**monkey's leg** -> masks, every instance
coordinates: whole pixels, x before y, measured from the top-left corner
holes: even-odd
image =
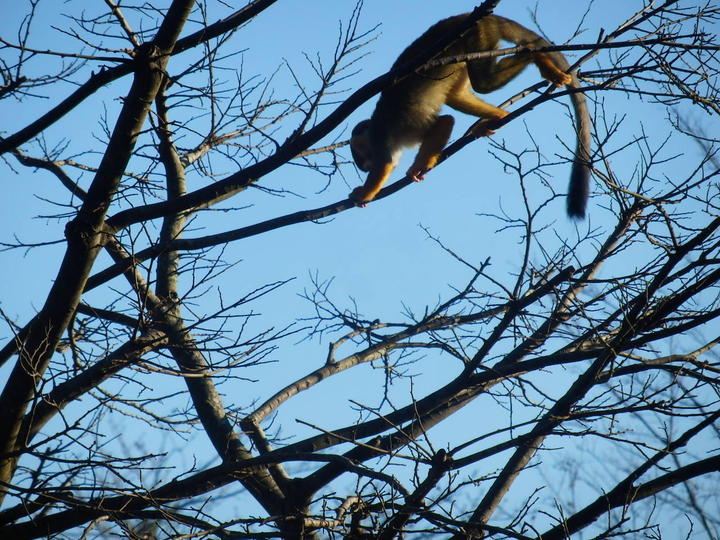
[[[507,111],[492,105],[486,102],[470,92],[466,87],[462,89],[453,91],[448,95],[446,102],[447,105],[461,112],[483,118],[495,120],[502,118],[508,114]]]
[[[493,134],[493,130],[487,127],[487,121],[495,121],[507,116],[508,112],[502,109],[489,104],[472,93],[465,84],[461,87],[453,90],[448,96],[446,103],[449,106],[459,111],[486,119],[486,121],[480,122],[472,129],[472,133],[476,136],[487,136]]]
[[[421,145],[413,163],[407,171],[407,175],[414,181],[420,181],[424,179],[424,173],[436,165],[442,151],[450,137],[454,123],[453,117],[449,115],[444,115],[437,118],[433,125],[430,127],[423,138]]]
[[[505,86],[510,81],[516,77],[532,60],[530,54],[526,53],[520,53],[515,55],[504,57],[498,61],[494,58],[482,60],[476,60],[467,62],[468,75],[473,89],[477,92],[483,94],[489,93]]]
[[[387,180],[395,166],[393,162],[389,162],[378,165],[373,165],[370,170],[364,185],[356,188],[351,192],[350,197],[358,206],[365,207],[369,201],[372,201]]]
[[[542,76],[556,86],[562,86],[569,85],[572,81],[572,76],[570,75],[560,68],[550,55],[543,53],[533,53],[533,61],[537,66]]]

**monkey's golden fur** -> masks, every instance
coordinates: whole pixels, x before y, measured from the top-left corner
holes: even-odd
[[[353,190],[349,197],[361,206],[372,200],[387,180],[396,165],[403,148],[420,144],[419,152],[407,173],[413,180],[421,180],[424,173],[435,165],[450,136],[454,121],[451,115],[438,116],[444,103],[456,110],[490,120],[503,119],[507,112],[484,101],[472,92],[487,93],[503,87],[531,62],[537,66],[542,76],[557,86],[566,85],[572,88],[580,86],[575,76],[567,73],[569,65],[560,52],[523,52],[498,59],[494,57],[457,63],[416,71],[383,91],[371,119],[360,122],[352,131],[351,148],[357,167],[369,173],[365,184]],[[496,49],[501,40],[537,48],[552,45],[530,30],[511,20],[498,16],[490,15],[478,20],[476,25],[434,57],[443,58]],[[583,218],[589,189],[590,119],[583,93],[572,93],[571,98],[575,112],[578,141],[570,182],[567,205],[568,215]],[[452,31],[468,14],[443,19],[431,27],[405,50],[394,63],[393,68],[402,65]],[[492,133],[481,124],[477,136]]]

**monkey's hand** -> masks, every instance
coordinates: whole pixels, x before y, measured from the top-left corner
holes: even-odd
[[[373,200],[379,192],[389,177],[395,165],[391,160],[385,163],[372,164],[368,176],[364,184],[354,189],[351,193],[349,197],[357,206],[365,207],[367,203]]]
[[[363,208],[367,206],[367,203],[374,199],[374,194],[369,193],[365,186],[359,186],[354,189],[349,196],[350,200],[354,202],[356,206]]]
[[[418,167],[412,166],[407,170],[406,175],[414,182],[419,182],[424,180],[424,174],[430,169],[426,167]]]

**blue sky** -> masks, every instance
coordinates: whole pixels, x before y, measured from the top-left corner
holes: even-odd
[[[488,141],[479,140],[429,175],[425,181],[364,209],[352,210],[336,217],[332,225],[303,224],[290,230],[270,232],[272,244],[283,245],[281,264],[260,264],[278,269],[278,277],[285,275],[288,260],[294,269],[321,270],[336,278],[335,287],[360,299],[369,308],[378,301],[394,312],[398,300],[416,296],[419,284],[451,281],[453,268],[436,268],[440,253],[418,225],[423,225],[455,249],[474,249],[499,236],[487,235],[498,227],[493,221],[476,216],[500,208],[511,212],[518,195],[516,177],[505,172],[488,154]],[[267,73],[286,60],[300,74],[307,73],[303,52],[329,60],[338,34],[338,22],[347,19],[353,5],[349,2],[292,1],[277,3],[235,35],[231,48],[248,49],[242,56],[245,76]],[[474,4],[466,1],[416,2],[397,0],[390,2],[367,1],[360,19],[361,30],[382,22],[377,39],[367,47],[368,56],[360,64],[362,71],[339,86],[351,91],[385,71],[403,48],[438,18],[470,9]],[[228,221],[206,229],[206,234],[305,208],[315,208],[342,198],[364,178],[349,166],[343,169],[345,178],[333,178],[329,187],[319,194],[325,180],[296,167],[285,167],[263,179],[262,184],[272,188],[285,187],[303,196],[281,199],[258,196],[253,209],[224,216]],[[4,231],[17,231],[28,242],[62,238],[62,224],[33,217],[38,213],[49,215],[56,209],[35,199],[58,192],[59,203],[68,199],[47,172],[32,175],[25,169],[17,176],[5,168],[5,181],[12,182],[10,211],[1,216]],[[532,147],[531,133],[544,155],[567,154],[556,140],[557,136],[574,147],[572,127],[563,105],[549,102],[500,130],[494,139],[517,150]],[[124,79],[105,88],[57,126],[46,131],[46,143],[49,148],[66,138],[70,154],[99,149],[93,138],[101,132],[97,117],[102,106],[111,120],[128,83]],[[570,37],[584,9],[584,3],[554,0],[538,3],[539,21],[544,32],[557,43]],[[38,266],[34,257],[18,257],[18,251],[0,254],[11,259],[16,281],[9,290],[27,290],[24,283],[33,283],[33,303],[42,302],[46,289],[35,280],[36,271],[53,271],[52,264]],[[593,39],[601,27],[610,28],[629,13],[626,2],[610,1],[594,11],[585,24],[587,40]],[[9,133],[59,99],[50,93],[46,102],[8,105],[4,126]],[[487,97],[496,104],[538,80],[538,72],[531,67],[506,88]],[[529,11],[536,3],[502,2],[496,12],[534,28]],[[345,138],[352,125],[372,112],[373,98],[327,139]],[[33,45],[39,48],[68,41],[56,32],[44,28]],[[554,225],[563,236],[575,234],[575,225],[562,215],[562,201],[558,201],[558,218]],[[552,168],[553,185],[564,191],[569,171],[567,163]],[[494,264],[511,263],[515,256],[512,245],[493,255]],[[73,2],[54,6],[66,14],[89,8],[93,3]],[[283,96],[283,84],[290,84],[287,71],[281,69],[275,78],[276,93]],[[623,115],[632,108],[620,98],[613,101],[612,114]],[[42,3],[36,27],[42,27],[53,3]],[[456,137],[473,121],[456,113]],[[647,123],[663,110],[650,104],[641,119]],[[591,202],[590,221],[596,225],[603,215]],[[58,249],[46,248],[39,250],[50,260],[57,260]],[[29,305],[25,293],[20,304],[6,298],[3,307]],[[247,253],[252,240],[245,240],[237,248],[240,255]],[[408,151],[396,175],[405,169],[414,152]],[[181,69],[185,58],[174,58],[170,68]],[[639,120],[634,113],[627,129],[636,129]],[[22,3],[11,3],[17,17],[22,14]],[[395,271],[378,272],[378,260]],[[416,299],[421,304],[434,302],[433,297]],[[476,255],[483,260],[489,254],[483,248]],[[245,204],[245,194],[231,205]],[[6,26],[14,17],[5,17],[0,25]],[[269,242],[265,237],[256,241],[262,246]],[[407,259],[419,261],[408,267]],[[57,94],[65,95],[70,85]],[[616,4],[616,12],[606,6]],[[310,89],[315,82],[308,76]]]
[[[363,209],[352,209],[323,224],[306,223],[231,244],[225,253],[228,260],[242,262],[215,284],[228,299],[243,294],[260,280],[268,282],[297,277],[280,292],[262,300],[259,310],[265,315],[280,314],[276,326],[313,313],[310,305],[299,297],[315,272],[321,280],[333,279],[331,294],[341,305],[353,298],[366,318],[400,320],[406,308],[419,313],[451,294],[451,286],[461,287],[471,274],[467,267],[449,258],[427,235],[422,226],[475,266],[491,256],[491,273],[502,280],[514,272],[521,248],[514,231],[496,232],[503,224],[477,214],[502,211],[519,216],[517,177],[505,171],[488,153],[489,141],[479,140],[427,175],[426,180]],[[338,35],[338,23],[348,19],[353,3],[330,1],[278,2],[234,36],[230,49],[248,49],[242,54],[243,76],[266,75],[287,60],[311,89],[316,82],[307,69],[304,53],[329,61]],[[278,198],[251,190],[227,202],[227,206],[255,205],[251,208],[197,219],[198,235],[217,232],[307,208],[315,208],[346,197],[351,188],[365,180],[349,164],[343,168],[345,178],[335,177],[324,191],[325,179],[298,167],[286,166],[260,181],[264,187],[289,189],[301,195]],[[422,2],[397,0],[390,2],[367,1],[359,21],[361,31],[381,23],[376,40],[368,46],[359,73],[339,86],[349,92],[387,70],[401,50],[435,20],[473,8],[468,1]],[[3,182],[12,183],[7,208],[0,218],[6,241],[11,241],[10,231],[30,243],[62,238],[64,222],[34,217],[56,213],[58,208],[39,198],[66,203],[71,200],[50,174],[19,168],[19,176],[3,165]],[[60,245],[27,252],[13,251],[0,253],[7,286],[0,299],[2,310],[23,322],[42,304],[64,247]],[[573,146],[574,132],[562,103],[547,103],[499,131],[493,139],[517,151],[533,147],[532,135],[544,156],[566,155],[556,137]],[[127,87],[127,79],[107,86],[44,135],[48,148],[66,139],[69,154],[101,149],[94,137],[102,135],[98,117],[105,113],[111,122]],[[311,342],[273,356],[274,364],[253,375],[270,389],[323,363],[328,343]],[[554,0],[537,3],[541,29],[553,40],[561,43],[572,35],[586,3]],[[93,12],[95,3],[72,2],[65,4],[41,3],[32,47],[72,46],[66,38],[45,26],[58,23],[54,8],[64,13]],[[5,102],[5,129],[11,131],[37,115],[69,90],[67,85],[57,94],[46,88],[48,100],[23,104]],[[584,25],[586,40],[594,39],[601,27],[611,28],[629,13],[627,2],[612,1],[594,9]],[[563,215],[564,202],[556,201],[557,215],[551,225],[560,239],[573,238],[587,227],[601,225],[605,212],[594,198],[589,205],[589,222],[575,224]],[[627,122],[628,131],[636,129],[641,120],[649,124],[662,109],[649,103],[639,117],[636,103],[608,96],[612,115],[634,114]],[[535,68],[529,68],[514,82],[486,99],[496,104],[540,79]],[[536,3],[502,2],[496,12],[534,28],[529,11]],[[350,127],[373,111],[374,98],[320,144],[347,137]],[[366,383],[350,385],[356,399],[372,402],[379,378],[371,377]],[[288,71],[281,67],[273,81],[278,96],[294,93]],[[558,191],[565,190],[570,166],[564,162],[552,168],[552,182]],[[419,378],[414,384],[431,388],[452,372],[432,365],[423,369],[437,369],[437,378]],[[323,402],[332,390],[324,389],[317,396],[300,397],[292,415],[305,409],[301,401]],[[459,135],[473,120],[458,113],[455,135]],[[171,61],[170,70],[181,70],[188,60],[182,54]],[[414,152],[408,150],[396,174],[405,169]],[[102,303],[102,291],[88,294],[88,301]],[[190,176],[189,187],[204,185],[206,179]],[[23,14],[21,3],[12,3],[15,19]],[[91,176],[84,174],[79,181],[86,187]],[[41,58],[34,66],[40,72],[43,66]],[[37,147],[24,145],[30,154]],[[14,18],[4,17],[3,27]],[[107,262],[100,258],[97,270]]]

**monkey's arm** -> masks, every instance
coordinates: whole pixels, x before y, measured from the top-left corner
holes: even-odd
[[[413,181],[421,181],[425,172],[435,166],[450,136],[455,120],[449,115],[444,115],[437,118],[422,136],[420,148],[414,161],[406,173]],[[359,206],[363,207],[375,197],[387,180],[395,167],[395,163],[388,161],[378,163],[373,163],[364,185],[356,188],[350,193],[350,199],[356,202]]]
[[[363,186],[359,186],[352,191],[349,198],[361,207],[365,207],[369,201],[373,200],[387,180],[395,166],[391,161],[387,163],[373,164],[370,170],[367,178]]]

